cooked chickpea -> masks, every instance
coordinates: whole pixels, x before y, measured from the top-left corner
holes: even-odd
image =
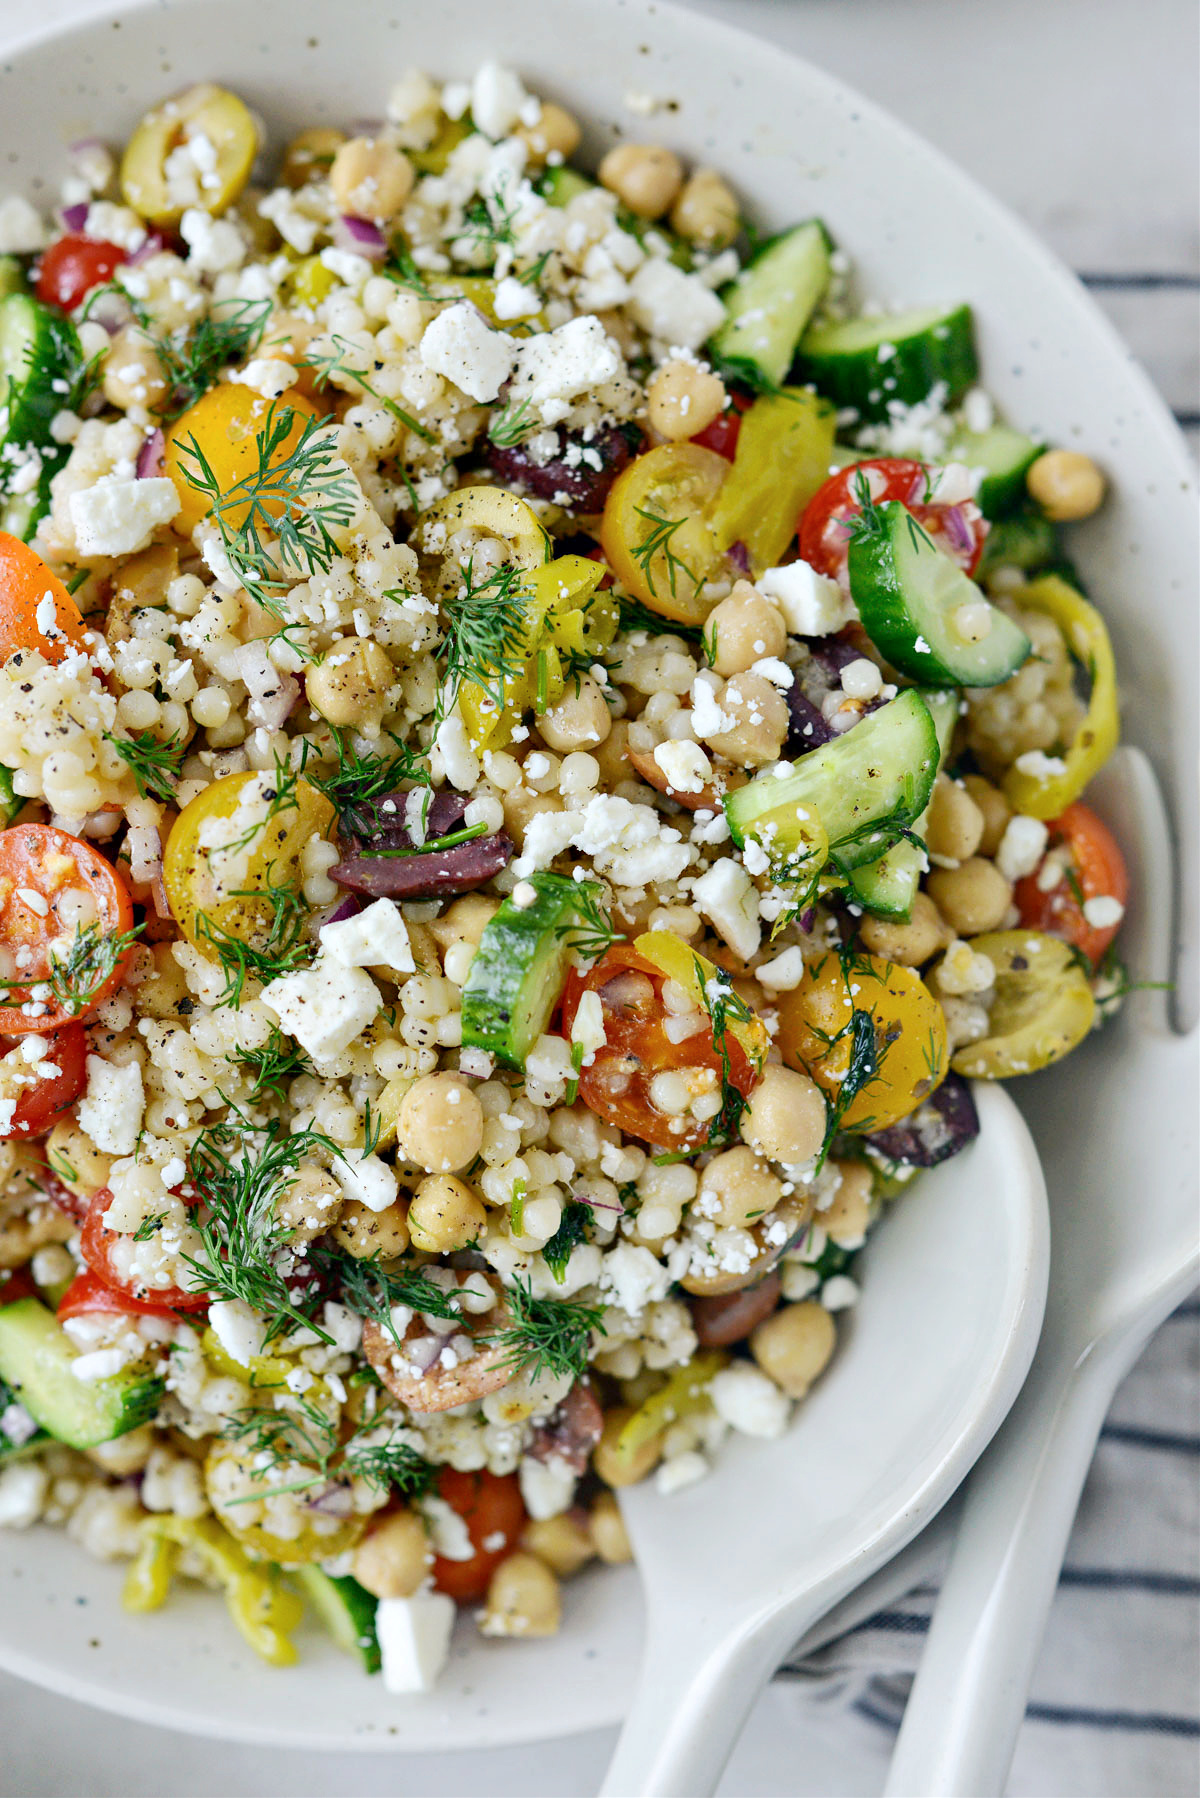
[[[482,1202],[465,1182],[450,1175],[437,1174],[422,1181],[412,1199],[408,1215],[408,1228],[413,1247],[426,1253],[449,1253],[466,1248],[480,1237],[486,1225],[486,1213]]]
[[[381,140],[360,137],[348,140],[338,147],[330,171],[330,183],[335,201],[340,211],[380,223],[393,219],[401,209],[413,187],[415,178],[413,166],[401,151]]]
[[[568,1511],[547,1519],[532,1520],[525,1526],[520,1545],[534,1554],[561,1578],[573,1575],[597,1553],[586,1518],[576,1512]]]
[[[306,676],[306,690],[309,704],[332,725],[341,727],[352,726],[366,736],[378,737],[386,707],[386,695],[394,677],[392,665],[384,650],[374,640],[357,640],[336,644],[323,660],[309,667]]]
[[[734,240],[740,227],[739,209],[735,195],[723,177],[712,168],[698,168],[685,182],[672,209],[670,223],[681,236],[710,250],[722,249]]]
[[[397,1124],[398,1145],[404,1157],[431,1173],[450,1173],[470,1165],[479,1153],[483,1131],[483,1114],[480,1102],[466,1081],[454,1073],[427,1074],[416,1080],[402,1099]],[[413,1229],[411,1214],[408,1228]]]
[[[947,944],[951,934],[932,899],[925,893],[919,892],[915,895],[909,921],[903,922],[864,914],[859,931],[860,940],[870,953],[908,967],[920,967]]]
[[[746,672],[757,660],[782,657],[787,641],[786,625],[778,609],[747,580],[738,580],[728,597],[720,602],[709,615],[705,628],[705,638],[713,646],[714,658],[712,666],[723,677]]]
[[[433,938],[442,954],[458,943],[467,943],[477,948],[487,924],[499,908],[499,900],[480,893],[471,893],[456,899],[442,916],[432,921],[430,929]]]
[[[961,862],[973,856],[979,848],[984,828],[983,813],[963,785],[943,774],[936,780],[931,798],[925,836],[930,856]]]
[[[45,1143],[47,1162],[52,1173],[71,1193],[88,1198],[108,1184],[113,1158],[96,1148],[73,1118],[64,1118],[54,1125]]]
[[[102,380],[103,392],[110,404],[123,411],[135,407],[148,410],[160,404],[167,396],[167,383],[157,350],[137,326],[125,326],[113,339],[104,360]]]
[[[700,1214],[712,1218],[720,1225],[742,1227],[752,1224],[773,1208],[783,1195],[781,1181],[749,1146],[739,1146],[720,1153],[707,1165],[701,1176],[698,1201]]]
[[[548,1567],[532,1553],[518,1551],[501,1563],[492,1576],[480,1626],[482,1634],[496,1636],[543,1637],[557,1634],[561,1620],[561,1600],[558,1580]]]
[[[343,1202],[343,1194],[332,1174],[313,1162],[301,1162],[294,1176],[279,1194],[275,1206],[276,1219],[292,1243],[309,1243],[324,1233],[338,1220]]]
[[[358,1200],[345,1201],[333,1231],[334,1241],[355,1259],[389,1259],[400,1255],[408,1248],[410,1239],[407,1221],[407,1205],[400,1200],[378,1212],[371,1211]]]
[[[519,124],[514,133],[526,146],[529,164],[537,165],[544,164],[553,153],[565,160],[569,159],[578,147],[582,134],[580,124],[571,113],[555,102],[543,101],[537,122],[533,125]]]
[[[333,128],[313,128],[303,132],[293,139],[286,149],[280,171],[280,179],[288,188],[297,189],[329,173],[339,150],[348,142],[345,133]]]
[[[597,1556],[605,1563],[611,1565],[627,1563],[633,1559],[633,1553],[616,1497],[610,1492],[601,1492],[594,1503],[589,1516],[590,1529]]]
[[[965,777],[964,786],[983,815],[984,823],[983,832],[977,851],[990,858],[996,854],[1012,814],[1012,809],[1003,793],[984,777],[972,774]]]
[[[810,1300],[782,1307],[755,1328],[749,1339],[752,1354],[761,1369],[790,1397],[797,1399],[804,1397],[813,1383],[829,1362],[835,1345],[836,1331],[831,1314],[817,1301]]]
[[[734,721],[732,727],[708,736],[705,740],[718,753],[739,766],[758,766],[777,760],[789,730],[789,712],[785,699],[765,677],[746,671],[732,677],[717,698],[721,711]]]
[[[660,369],[647,390],[647,419],[653,430],[669,441],[679,441],[693,437],[708,427],[723,411],[726,400],[726,389],[718,376],[685,356],[676,355]]]
[[[741,1117],[740,1128],[744,1142],[767,1159],[788,1163],[801,1163],[818,1153],[824,1138],[826,1123],[825,1104],[819,1089],[805,1074],[773,1064],[767,1064]]]
[[[611,729],[611,718],[602,690],[594,679],[586,675],[579,680],[578,690],[569,684],[562,698],[538,718],[538,729],[545,743],[553,750],[567,752],[591,748],[604,742]]]
[[[659,219],[671,208],[683,185],[683,168],[677,156],[663,146],[624,144],[611,149],[601,162],[598,173],[600,182],[642,219]]]
[[[1010,884],[992,862],[973,856],[954,869],[935,869],[927,879],[929,894],[948,923],[961,936],[971,936],[1001,928],[1011,903],[1012,891]]]
[[[366,1590],[381,1599],[409,1597],[424,1583],[432,1557],[424,1522],[415,1512],[405,1509],[388,1514],[376,1522],[353,1553],[352,1574]]]
[[[608,1486],[617,1488],[638,1483],[655,1467],[662,1454],[662,1434],[656,1435],[643,1442],[634,1451],[618,1453],[616,1446],[618,1436],[633,1413],[630,1407],[616,1405],[606,1412],[602,1435],[593,1452],[593,1469]]]
[[[1078,451],[1055,449],[1046,452],[1034,461],[1027,473],[1026,483],[1029,494],[1053,522],[1068,522],[1087,518],[1098,510],[1105,496],[1106,485],[1104,475],[1090,457]]]
[[[563,805],[560,796],[555,793],[537,793],[522,785],[504,794],[503,805],[506,830],[519,847],[523,846],[526,828],[533,817],[543,812],[562,811]]]
[[[829,1206],[817,1215],[817,1221],[836,1243],[855,1247],[866,1233],[870,1219],[872,1176],[868,1166],[863,1162],[839,1161],[835,1165],[841,1177],[841,1181]]]
[[[600,769],[601,789],[612,791],[621,780],[628,778],[630,770],[628,763],[630,725],[623,719],[613,720],[610,734],[593,751]]]

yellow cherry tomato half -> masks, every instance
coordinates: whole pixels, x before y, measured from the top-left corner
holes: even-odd
[[[432,555],[447,554],[454,539],[462,562],[470,555],[470,536],[497,538],[508,546],[512,559],[521,569],[532,570],[551,559],[551,540],[532,509],[522,500],[500,488],[489,485],[464,486],[440,500],[422,514],[420,539],[423,548]]]
[[[230,936],[260,951],[280,944],[281,908],[271,897],[271,888],[300,893],[303,849],[311,839],[331,836],[336,816],[334,806],[309,783],[299,778],[278,783],[272,774],[243,773],[217,780],[183,809],[170,832],[164,854],[164,880],[171,911],[187,940],[211,956],[215,942]]]
[[[285,1435],[281,1441],[283,1478],[279,1468],[260,1468],[261,1454],[250,1441],[217,1441],[205,1460],[205,1485],[218,1521],[238,1543],[275,1564],[298,1565],[329,1558],[353,1547],[364,1532],[367,1520],[363,1515],[333,1517],[305,1504],[306,1497],[315,1498],[327,1482],[316,1465],[288,1452],[294,1450],[294,1439]],[[300,1526],[295,1534],[279,1535],[266,1527],[267,1503],[274,1497],[284,1512],[301,1513]]]
[[[604,510],[601,538],[606,558],[622,586],[651,609],[669,619],[694,626],[703,623],[715,602],[704,597],[703,586],[722,557],[711,519],[723,485],[729,475],[730,463],[715,452],[690,442],[656,446],[630,463],[612,485]]]
[[[779,1029],[776,1042],[787,1065],[807,1073],[836,1105],[851,1067],[855,1044],[854,1012],[869,1013],[874,1027],[874,1069],[841,1114],[841,1127],[862,1132],[886,1128],[921,1105],[944,1079],[948,1066],[946,1023],[941,1006],[914,970],[871,956],[847,953],[844,958],[832,952],[816,963],[809,965],[799,986],[778,999]]]
[[[213,387],[170,426],[165,440],[165,472],[175,485],[181,504],[174,528],[188,536],[212,508],[213,496],[208,486],[195,484],[202,477],[201,455],[223,496],[260,469],[265,443],[278,432],[270,454],[270,467],[280,468],[296,448],[310,422],[321,417],[316,407],[296,391],[272,402],[240,383]],[[232,506],[225,514],[227,524],[237,530],[250,508],[249,498],[243,507]],[[273,517],[281,515],[283,499],[265,499],[263,506]]]
[[[1058,938],[1031,929],[988,933],[970,940],[972,949],[988,957],[996,971],[996,988],[986,1036],[958,1049],[952,1062],[955,1071],[967,1077],[1002,1079],[1035,1071],[1063,1058],[1081,1042],[1092,1027],[1096,1007],[1089,981],[1070,945]]]

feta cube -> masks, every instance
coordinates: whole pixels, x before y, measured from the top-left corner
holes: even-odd
[[[631,1316],[638,1317],[648,1304],[657,1302],[666,1296],[672,1281],[671,1271],[648,1248],[620,1240],[603,1256],[598,1285],[607,1302]]]
[[[455,303],[438,313],[425,329],[420,345],[420,356],[425,366],[448,379],[470,397],[480,402],[492,401],[512,371],[516,352],[514,341],[505,333],[493,331],[475,308],[465,301]]]
[[[765,1438],[779,1437],[786,1427],[791,1409],[787,1396],[763,1373],[745,1362],[736,1362],[715,1375],[709,1386],[709,1395],[717,1415],[733,1428],[744,1434]]]
[[[321,948],[344,966],[361,968],[382,967],[397,972],[410,972],[416,969],[406,923],[398,906],[390,899],[380,898],[354,917],[326,925],[320,932]]]
[[[725,319],[725,306],[701,279],[680,269],[664,257],[655,257],[643,263],[631,279],[629,309],[636,322],[661,344],[693,351],[699,348]]]
[[[348,1149],[334,1164],[333,1172],[347,1199],[357,1202],[372,1212],[381,1212],[394,1202],[398,1193],[398,1182],[394,1171],[375,1154],[363,1155]]]
[[[575,1473],[561,1457],[551,1456],[545,1460],[533,1459],[527,1456],[521,1460],[518,1470],[519,1486],[526,1509],[532,1519],[540,1521],[560,1515],[571,1506],[577,1482]]]
[[[789,633],[800,636],[821,636],[835,633],[857,616],[852,603],[836,582],[820,574],[804,561],[798,560],[783,567],[768,569],[756,581],[759,590],[779,606]]]
[[[669,1495],[690,1485],[705,1477],[709,1470],[709,1464],[704,1455],[695,1450],[689,1450],[674,1456],[662,1464],[656,1471],[655,1480],[656,1489],[663,1495]]]
[[[502,321],[514,320],[531,317],[540,311],[542,302],[535,288],[512,276],[507,276],[497,283],[493,304],[496,317]]]
[[[197,271],[216,273],[240,268],[246,257],[246,243],[237,226],[227,220],[215,219],[207,212],[198,207],[185,210],[180,221],[180,233],[189,246],[188,266]]]
[[[261,1316],[241,1300],[214,1301],[209,1307],[208,1320],[214,1334],[229,1357],[240,1366],[249,1367],[254,1358],[262,1354],[266,1339],[266,1326]]]
[[[1031,874],[1041,861],[1048,839],[1048,827],[1043,821],[1024,814],[1017,814],[1009,819],[995,856],[996,866],[1005,879],[1012,882]]]
[[[761,938],[757,891],[744,867],[729,858],[722,858],[694,883],[692,890],[693,902],[734,952],[744,960],[749,960],[758,950]]]
[[[711,762],[699,745],[685,739],[667,741],[654,748],[653,757],[669,783],[668,791],[695,794],[701,792],[713,773]]]
[[[48,1489],[48,1473],[37,1461],[15,1463],[0,1470],[0,1527],[19,1529],[27,1528],[39,1520]]]
[[[121,1067],[96,1055],[87,1055],[87,1088],[85,1096],[79,1103],[77,1114],[80,1126],[96,1148],[110,1155],[127,1156],[134,1153],[142,1123],[145,1101],[142,1073],[136,1061]]]
[[[529,97],[518,76],[511,70],[489,61],[480,66],[472,81],[470,106],[473,120],[478,129],[493,140],[507,136],[520,122],[522,111]]]
[[[168,478],[120,479],[107,475],[90,488],[70,494],[70,514],[79,553],[86,557],[127,555],[146,548],[155,530],[173,520],[181,506],[174,483]]]
[[[381,1654],[383,1683],[388,1693],[403,1694],[432,1690],[447,1658],[456,1615],[455,1602],[443,1593],[419,1593],[407,1598],[384,1598],[379,1601],[375,1623]]]
[[[371,977],[356,968],[348,967],[323,952],[310,969],[288,974],[266,985],[261,995],[264,1005],[313,1060],[319,1063],[340,1055],[374,1018],[380,1007],[380,994]]]
[[[613,380],[624,366],[621,354],[596,317],[581,315],[553,331],[532,336],[522,344],[516,353],[512,397],[515,402],[527,401],[538,410],[545,424],[559,423],[569,410],[569,402]]]

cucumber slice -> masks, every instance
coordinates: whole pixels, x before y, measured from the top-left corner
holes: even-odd
[[[10,484],[15,471],[35,452],[41,465],[35,483],[22,493],[1,497],[0,524],[10,533],[29,540],[50,505],[50,480],[70,456],[70,444],[56,444],[49,431],[54,416],[65,407],[69,390],[83,358],[77,333],[71,321],[24,293],[10,293],[0,301],[0,405],[6,416],[0,447],[0,489]]]
[[[909,918],[922,874],[928,865],[924,848],[903,837],[888,849],[881,857],[850,872],[849,885],[856,901],[876,915],[902,920]],[[960,708],[960,697],[957,689],[929,689],[921,694],[933,720],[939,743],[939,771],[945,766]],[[924,837],[928,810],[915,821],[913,828],[918,836]]]
[[[381,1654],[376,1631],[376,1615],[378,1599],[351,1576],[330,1576],[313,1564],[302,1564],[291,1570],[321,1620],[340,1648],[358,1657],[368,1675],[378,1673],[381,1667]]]
[[[965,304],[949,309],[922,309],[888,317],[862,317],[810,328],[799,345],[801,376],[841,407],[854,407],[863,421],[886,420],[891,401],[910,406],[926,399],[940,382],[947,387],[947,404],[953,404],[976,380],[978,373],[972,310]]]
[[[832,241],[822,222],[814,219],[802,223],[768,240],[721,294],[728,316],[710,339],[710,349],[726,374],[757,388],[777,388],[788,374],[805,327],[829,283]]]
[[[1030,466],[1045,447],[1010,426],[999,424],[981,432],[963,432],[953,441],[944,459],[984,470],[977,498],[981,510],[988,519],[999,519],[1020,504],[1025,494],[1025,477]]]
[[[580,919],[581,886],[572,879],[546,872],[534,872],[524,884],[533,888],[536,898],[525,908],[517,905],[513,896],[506,898],[486,926],[470,968],[462,999],[462,1044],[482,1048],[510,1067],[521,1069],[531,1048],[545,1029],[565,983],[571,952],[571,925]]]
[[[39,1300],[30,1296],[0,1308],[0,1377],[11,1389],[20,1403],[56,1440],[79,1449],[91,1448],[128,1432],[155,1414],[164,1392],[163,1380],[130,1370],[90,1383],[75,1378],[70,1366],[80,1352],[53,1315]]]
[[[0,1467],[6,1462],[34,1449],[51,1439],[40,1425],[30,1435],[26,1419],[17,1408],[21,1404],[18,1396],[4,1380],[0,1378]]]
[[[593,190],[597,184],[565,163],[555,167],[547,168],[537,183],[537,190],[549,205],[561,208],[566,206],[579,195]]]
[[[918,692],[910,689],[867,716],[844,735],[800,758],[786,775],[768,771],[723,799],[733,841],[740,848],[753,839],[765,849],[778,873],[785,876],[788,860],[806,847],[797,829],[797,812],[816,812],[829,839],[829,863],[841,874],[876,860],[926,809],[939,761],[938,735],[928,707]]]
[[[990,605],[979,587],[937,546],[916,519],[899,503],[891,500],[863,514],[864,527],[849,545],[848,566],[851,592],[865,629],[881,653],[902,673],[928,685],[984,687],[1000,684],[1019,668],[1031,651],[1028,637],[1008,616]],[[986,634],[973,642],[959,632],[954,621],[961,607],[985,608]]]
[[[15,792],[14,777],[13,771],[0,763],[0,827],[7,827],[20,813],[27,801]]]

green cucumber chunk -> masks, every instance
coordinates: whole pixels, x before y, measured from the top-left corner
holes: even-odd
[[[849,885],[855,900],[872,913],[899,921],[909,919],[922,874],[928,865],[925,849],[907,838],[901,838],[876,860],[852,870],[849,875]],[[929,689],[921,694],[933,720],[939,743],[939,773],[946,763],[960,709],[960,696],[957,689]],[[918,836],[924,837],[928,813],[927,808],[912,826]]]
[[[70,1365],[81,1353],[50,1311],[36,1298],[28,1297],[0,1307],[0,1376],[27,1412],[58,1441],[79,1449],[91,1448],[124,1434],[154,1416],[163,1395],[164,1381],[133,1368],[91,1383],[76,1378]]]
[[[863,719],[843,735],[798,759],[785,774],[773,769],[724,797],[724,807],[734,842],[740,848],[753,839],[766,851],[777,877],[787,878],[789,862],[807,849],[796,819],[816,812],[828,836],[830,868],[842,874],[878,858],[925,811],[939,762],[938,734],[928,707],[918,692],[909,689]]]
[[[582,194],[594,190],[596,183],[565,163],[554,167],[547,168],[537,183],[537,190],[549,205],[562,208]]]
[[[971,468],[984,470],[977,496],[977,502],[986,519],[996,520],[1010,512],[1024,500],[1026,473],[1045,447],[1024,434],[1005,424],[996,424],[981,432],[964,431],[955,438],[946,452],[944,460],[962,463]]]
[[[331,1576],[313,1564],[303,1564],[291,1570],[317,1614],[339,1647],[358,1658],[367,1674],[379,1673],[381,1666],[381,1654],[376,1631],[376,1615],[378,1599],[351,1576]]]
[[[75,326],[61,314],[27,294],[14,292],[0,300],[0,415],[5,419],[0,444],[0,527],[28,541],[49,508],[51,478],[67,461],[71,445],[55,443],[50,431],[52,420],[67,404],[69,393],[83,359]],[[36,479],[16,492],[12,489],[18,475],[24,476],[34,456],[37,464]]]
[[[916,519],[899,502],[891,501],[870,509],[862,528],[850,543],[848,557],[849,586],[864,628],[884,657],[909,678],[934,686],[989,687],[1008,679],[1031,653],[1029,639],[1011,619],[988,602],[979,586],[933,541]],[[983,626],[984,634],[972,640],[955,625],[961,608],[970,606],[971,635]]]
[[[20,1404],[18,1396],[4,1379],[0,1379],[0,1465],[41,1445],[50,1440],[47,1432],[38,1424],[30,1434],[27,1421],[30,1416]]]
[[[28,801],[15,792],[14,771],[0,763],[0,827],[5,827],[13,822]]]
[[[517,905],[515,894],[506,898],[486,926],[471,964],[462,998],[462,1044],[485,1049],[506,1065],[520,1070],[534,1044],[544,1032],[561,993],[570,963],[572,926],[580,920],[581,886],[570,878],[547,872],[535,872],[521,886],[532,888],[535,896],[529,905]]]
[[[892,403],[908,406],[927,400],[939,384],[946,386],[946,404],[954,404],[979,376],[971,308],[965,304],[949,309],[922,309],[888,317],[862,317],[811,327],[799,345],[799,375],[840,408],[854,408],[862,421],[886,420]]]
[[[726,374],[757,388],[776,388],[783,382],[793,362],[800,339],[829,282],[833,244],[822,222],[814,219],[803,222],[767,241],[721,294],[728,316],[709,341],[712,354]]]

